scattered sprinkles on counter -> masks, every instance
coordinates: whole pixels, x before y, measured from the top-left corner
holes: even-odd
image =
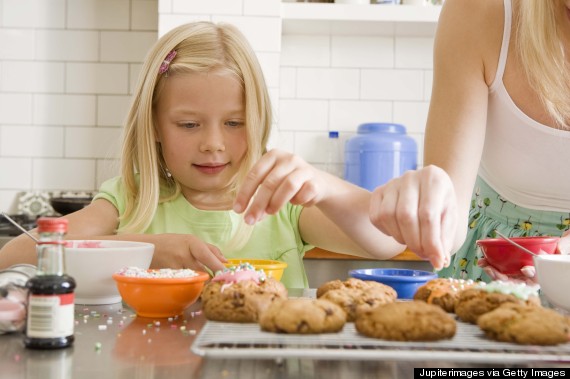
[[[136,267],[125,267],[118,271],[117,274],[127,277],[150,278],[185,278],[194,277],[199,274],[190,269],[151,269],[147,270]]]
[[[529,296],[534,296],[538,297],[539,285],[528,285],[524,283],[512,282],[507,282],[498,280],[488,283],[482,282],[478,283],[478,287],[488,292],[492,292],[506,294],[511,294],[518,298],[522,300],[528,300]]]
[[[124,320],[136,318],[136,314],[131,314],[129,310],[120,309],[116,311],[116,318],[120,319],[117,324],[113,322],[113,314],[99,313],[95,310],[91,310],[87,307],[85,307],[75,312],[75,324],[77,325],[82,319],[84,323],[96,323],[97,330],[101,333],[116,332],[117,339],[122,337],[121,331],[125,325]],[[154,342],[152,336],[156,333],[162,333],[160,327],[167,323],[166,327],[171,330],[179,330],[181,335],[185,337],[195,336],[198,330],[192,329],[187,329],[186,325],[188,320],[179,316],[174,316],[162,321],[160,320],[153,320],[141,328],[142,335],[146,337],[146,343],[151,344]],[[102,350],[103,346],[102,342],[98,341],[94,343],[94,354],[100,354]],[[201,314],[200,310],[194,312],[190,312],[189,317],[193,318],[197,315]],[[13,358],[18,361],[21,357],[18,355]],[[101,324],[101,319],[105,320],[105,324]],[[144,361],[145,357],[142,356],[139,358]],[[184,271],[182,270],[171,270],[174,271]]]

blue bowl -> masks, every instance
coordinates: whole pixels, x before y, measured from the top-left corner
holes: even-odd
[[[399,299],[412,299],[417,289],[425,283],[438,277],[439,276],[435,273],[427,271],[407,269],[400,269],[381,268],[377,269],[359,269],[349,271],[349,276],[355,278],[363,280],[375,281],[389,286],[395,289]]]

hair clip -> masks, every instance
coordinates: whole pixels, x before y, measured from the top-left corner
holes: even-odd
[[[175,50],[173,50],[169,52],[164,60],[160,66],[159,70],[159,74],[162,74],[168,71],[169,67],[170,64],[175,57],[177,53]]]

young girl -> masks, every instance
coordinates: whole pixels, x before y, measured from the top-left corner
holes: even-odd
[[[178,27],[161,38],[150,51],[142,70],[126,125],[122,156],[122,176],[104,182],[91,205],[66,217],[69,221],[68,238],[139,240],[156,244],[152,267],[189,268],[219,270],[227,258],[261,258],[285,261],[288,265],[282,280],[287,287],[307,287],[307,281],[303,266],[303,254],[312,245],[335,251],[382,259],[392,257],[403,250],[403,246],[374,228],[368,217],[370,193],[313,167],[292,154],[277,150],[265,151],[272,121],[270,101],[261,70],[253,52],[242,34],[232,26],[198,22]],[[0,267],[23,261],[35,263],[33,242],[25,236],[15,239],[0,252]],[[433,256],[432,263],[441,264],[441,257]]]

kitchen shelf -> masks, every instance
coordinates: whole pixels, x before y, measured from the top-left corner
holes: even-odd
[[[349,22],[356,21],[388,22],[437,23],[442,6],[388,5],[368,4],[370,5],[323,3],[299,3],[283,2],[281,6],[281,15],[284,22],[295,21],[331,21],[340,22],[345,21]]]

